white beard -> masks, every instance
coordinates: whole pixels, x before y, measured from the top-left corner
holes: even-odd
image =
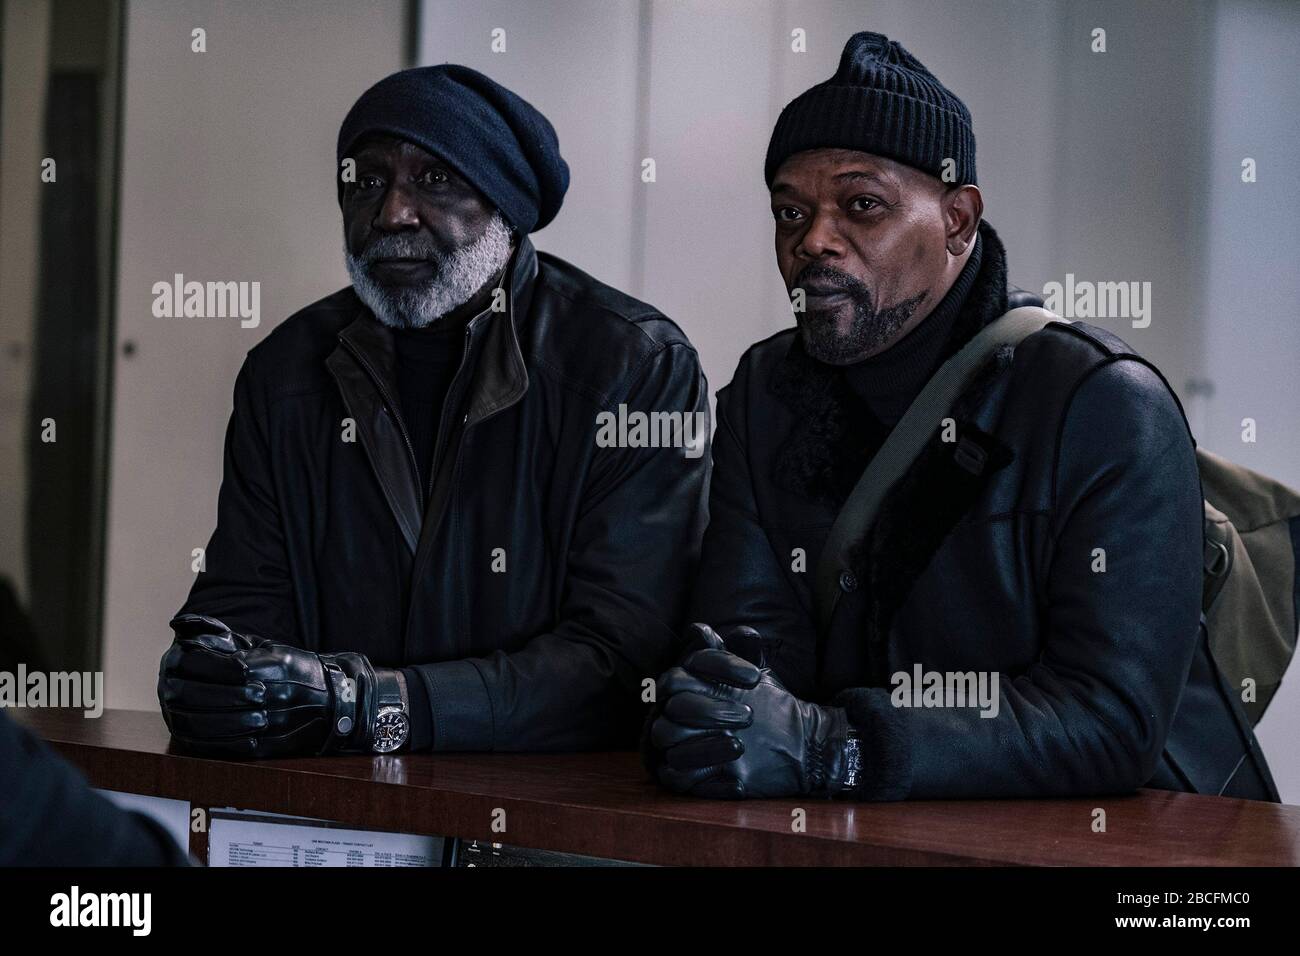
[[[361,257],[352,255],[345,245],[344,252],[347,268],[357,295],[383,325],[398,329],[424,328],[467,302],[477,293],[503,268],[513,251],[510,230],[499,212],[494,212],[482,236],[449,255],[431,254],[412,239],[411,234],[389,234],[376,239]],[[420,285],[388,288],[371,277],[368,268],[370,261],[376,258],[404,256],[426,257],[436,263],[437,271],[433,278]]]

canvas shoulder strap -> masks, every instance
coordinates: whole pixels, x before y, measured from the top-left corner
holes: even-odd
[[[813,598],[819,633],[826,635],[840,594],[839,577],[849,564],[849,551],[868,531],[886,494],[911,465],[978,370],[1000,346],[1016,344],[1053,321],[1066,321],[1043,308],[1023,307],[1013,309],[987,325],[937,371],[914,400],[870,462],[834,521],[816,567]]]

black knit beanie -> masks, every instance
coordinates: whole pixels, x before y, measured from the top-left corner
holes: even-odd
[[[386,133],[411,142],[446,160],[499,209],[505,219],[523,235],[545,227],[558,212],[569,183],[569,168],[559,152],[558,139],[550,122],[525,100],[484,75],[468,67],[446,64],[404,70],[386,77],[364,92],[348,113],[339,132],[336,157],[339,166],[361,137],[371,133]],[[339,180],[340,203],[343,183]]]
[[[955,184],[976,184],[975,143],[970,114],[965,104],[898,43],[879,33],[860,32],[849,38],[834,77],[805,91],[785,107],[778,120],[766,155],[765,176],[769,188],[780,165],[793,153],[816,148],[846,148],[884,156],[942,178],[944,159],[952,159]]]

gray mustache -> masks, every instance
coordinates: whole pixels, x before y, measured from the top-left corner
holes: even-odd
[[[444,257],[433,246],[427,238],[405,235],[383,235],[371,242],[363,251],[360,258],[363,262],[372,263],[378,259],[395,258],[411,258],[428,260],[441,265]]]

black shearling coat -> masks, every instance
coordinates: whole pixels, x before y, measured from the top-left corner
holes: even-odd
[[[1040,797],[1126,792],[1142,786],[1276,800],[1276,791],[1239,705],[1213,665],[1200,622],[1202,574],[1202,501],[1193,443],[1177,400],[1157,370],[1112,334],[1085,324],[1055,325],[996,355],[953,409],[959,436],[979,446],[986,460],[978,475],[963,467],[939,432],[884,501],[873,529],[854,548],[828,635],[819,639],[811,600],[815,568],[832,522],[863,463],[842,450],[854,448],[854,413],[835,371],[805,355],[792,328],[751,347],[731,383],[719,392],[708,527],[691,617],[721,629],[750,624],[777,646],[769,652],[776,675],[799,697],[844,705],[864,739],[864,799]],[[982,718],[977,708],[901,708],[891,704],[892,676],[919,663],[926,672],[999,672],[998,716]],[[958,319],[950,352],[1008,307],[1004,251],[993,230],[983,223],[984,259]],[[1105,573],[1093,571],[1097,548],[1105,550]]]

